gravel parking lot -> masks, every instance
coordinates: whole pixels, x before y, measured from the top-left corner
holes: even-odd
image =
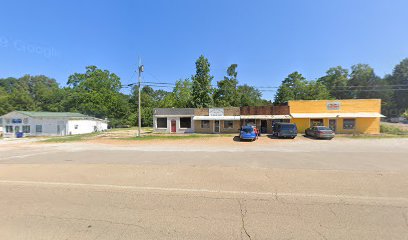
[[[212,138],[149,140],[144,141],[100,139],[69,143],[46,143],[19,141],[3,141],[0,146],[0,239],[272,239],[405,239],[408,234],[408,138],[380,139],[361,139],[337,138],[330,141],[315,140],[302,137],[291,140],[261,138],[256,142],[237,142],[231,137],[210,137]]]

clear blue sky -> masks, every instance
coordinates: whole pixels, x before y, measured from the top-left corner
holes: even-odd
[[[210,60],[214,82],[222,78],[228,65],[238,63],[239,82],[257,86],[277,86],[290,72],[299,71],[309,80],[322,76],[329,67],[341,65],[347,68],[356,63],[366,63],[375,68],[377,74],[381,76],[392,71],[393,66],[408,55],[408,1],[349,0],[291,1],[218,1],[214,0],[196,1],[188,0],[134,1],[3,1],[1,5],[0,24],[0,77],[19,77],[25,74],[42,74],[55,78],[61,85],[65,85],[68,76],[75,72],[83,72],[86,65],[95,65],[115,73],[121,77],[123,83],[130,83],[136,80],[134,72],[140,55],[146,68],[145,81],[173,82],[178,79],[191,77],[195,70],[195,61],[202,53]],[[274,93],[264,92],[264,97],[272,99]]]

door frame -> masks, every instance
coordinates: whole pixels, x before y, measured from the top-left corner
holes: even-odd
[[[170,124],[170,129],[171,127],[170,132],[172,133],[176,133],[177,131],[177,123],[176,119],[171,119]],[[173,122],[174,124],[174,132],[173,129]]]
[[[214,130],[213,128],[214,132],[214,133],[220,133],[221,131],[221,125],[220,120],[214,120]],[[218,132],[216,130],[216,122],[218,122]]]
[[[330,129],[330,121],[334,121],[334,129],[332,129],[336,134],[337,130],[337,119],[329,119],[328,122],[328,126]]]

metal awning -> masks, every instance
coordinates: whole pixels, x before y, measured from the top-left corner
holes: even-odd
[[[355,113],[291,113],[292,118],[372,118],[385,117],[385,116],[377,112],[357,112]]]
[[[193,115],[154,115],[154,117],[159,118],[165,118],[169,117],[167,118],[178,117],[193,117]]]
[[[194,115],[193,120],[240,120],[240,116],[195,116]]]
[[[275,119],[289,119],[291,118],[290,115],[241,115],[241,119],[260,119],[264,120]]]

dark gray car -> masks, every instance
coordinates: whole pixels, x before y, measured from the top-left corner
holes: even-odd
[[[323,126],[315,126],[305,130],[306,137],[307,136],[308,136],[321,139],[330,139],[334,138],[335,134],[330,128]]]
[[[290,138],[294,139],[297,135],[297,129],[296,124],[288,123],[275,123],[273,127],[273,136],[275,136],[281,138]]]

